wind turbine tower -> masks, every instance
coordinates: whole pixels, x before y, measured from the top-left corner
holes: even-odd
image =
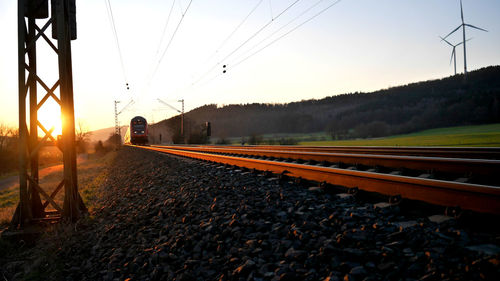
[[[451,32],[443,38],[443,40],[450,36],[452,34],[459,30],[461,28],[462,28],[463,38],[462,45],[463,43],[464,51],[464,79],[468,78],[467,77],[467,70],[466,51],[466,41],[465,27],[469,27],[483,31],[488,32],[487,30],[465,23],[464,20],[463,9],[462,0],[460,0],[461,16],[462,23],[456,28]]]
[[[442,37],[439,37],[443,40],[441,41],[445,41],[448,45],[452,47],[452,52],[451,54],[450,65],[453,59],[454,65],[454,75],[458,74],[457,73],[456,68],[456,47],[464,43],[462,42],[454,45]],[[470,39],[465,40],[468,41],[472,39]]]

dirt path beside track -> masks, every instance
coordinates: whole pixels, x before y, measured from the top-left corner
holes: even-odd
[[[3,179],[0,179],[0,191],[9,188],[18,186],[19,181],[19,177],[18,175],[14,175]],[[61,171],[63,169],[63,165],[61,164],[60,164],[48,167],[39,170],[39,178],[40,180],[49,175],[53,173]],[[81,154],[83,155],[79,155],[77,159],[77,163],[80,164],[87,160],[88,156]]]
[[[4,189],[6,189],[20,185],[19,184],[19,177],[20,176],[16,175],[15,176],[11,176],[4,179],[0,180],[0,191]],[[57,172],[62,170],[63,166],[64,165],[60,164],[58,165],[52,166],[39,170],[39,178],[41,179],[48,175],[52,173]]]

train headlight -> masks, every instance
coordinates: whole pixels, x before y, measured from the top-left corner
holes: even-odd
[[[141,131],[141,134],[144,134],[144,131]]]

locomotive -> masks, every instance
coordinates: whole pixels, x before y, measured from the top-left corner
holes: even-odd
[[[125,138],[125,143],[130,143],[134,145],[144,145],[149,142],[148,141],[148,127],[147,122],[145,118],[140,116],[137,116],[131,119],[129,128],[127,131]]]

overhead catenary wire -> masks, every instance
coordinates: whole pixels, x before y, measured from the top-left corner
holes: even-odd
[[[157,102],[158,100],[161,104],[165,105],[171,109],[172,109],[177,112],[180,113],[182,113],[182,111],[173,106],[168,103],[164,101],[159,98],[157,98]]]
[[[160,51],[160,49],[163,42],[164,38],[166,34],[166,32],[171,16],[176,0],[173,0],[172,5],[171,7],[165,23],[159,43],[156,53],[157,55]]]
[[[206,59],[205,63],[206,63],[212,59],[225,45],[243,25],[248,19],[257,9],[262,3],[265,0],[259,0],[257,3],[250,11],[245,17],[232,31],[221,43],[218,47],[215,52],[214,52]],[[174,0],[174,4],[175,2],[175,0]]]
[[[227,55],[213,66],[201,76],[196,81],[191,84],[194,85],[198,83],[217,67],[217,66],[221,64],[221,62],[226,60],[239,50],[245,45],[259,34],[270,25],[277,19],[285,13],[296,4],[301,0],[296,0],[282,11],[273,19],[269,21],[260,28],[236,48]]]
[[[234,35],[240,28],[257,9],[262,3],[265,0],[260,0],[257,3],[245,17],[222,42],[217,48],[206,60],[204,64],[208,63],[215,56],[219,53],[219,52],[225,45]],[[210,71],[213,70],[214,66]]]
[[[129,110],[131,108],[129,107],[135,104],[135,102],[132,98],[117,114],[118,115],[119,115],[125,111],[125,110]]]
[[[261,32],[266,28],[276,19],[277,19],[287,11],[300,1],[301,0],[296,0],[290,5],[286,8],[274,18],[263,26],[256,32],[246,40],[234,50],[221,60],[224,61],[234,54],[251,40],[254,38]]]
[[[122,52],[120,47],[118,35],[112,10],[110,0],[104,0],[108,14],[108,18],[109,18],[116,44],[118,50],[119,58],[122,70],[123,75],[127,89],[128,91],[129,87],[128,80],[125,68]]]
[[[248,19],[261,4],[263,1],[264,0],[260,0],[252,9],[246,16],[236,27],[223,41],[216,50],[210,57],[208,60],[210,59],[222,49],[229,40],[240,28]]]
[[[238,66],[244,62],[285,37],[305,24],[309,22],[340,2],[342,0],[338,0],[330,4],[325,8],[313,15],[313,16],[302,22],[285,33],[251,54],[240,60],[236,60],[235,64],[229,66],[232,68]],[[257,47],[265,41],[268,40],[277,33],[297,20],[310,11],[326,0],[320,0],[315,3],[288,22],[263,40],[250,49]],[[216,65],[197,80],[189,86],[193,87],[195,84],[199,86],[206,85],[223,74],[218,72],[214,76],[207,80],[203,79],[218,65],[222,62],[220,61]],[[266,24],[254,33],[224,58],[228,58],[235,53],[260,33],[268,26],[271,24],[268,21]],[[296,0],[278,14],[274,19],[279,18],[301,0]],[[169,43],[170,45],[175,34],[175,30],[170,39]],[[184,12],[183,17],[186,13],[192,1],[191,1]],[[176,28],[177,31],[182,21],[182,17]],[[261,4],[262,0],[257,3],[256,7]],[[164,55],[168,50],[168,46],[163,53]],[[231,37],[234,30],[226,39]],[[248,17],[253,12],[251,11],[246,17]],[[239,25],[234,29],[237,31]],[[240,23],[240,24],[244,23],[245,19]],[[224,40],[221,46],[224,46]],[[257,8],[254,7],[252,10]],[[160,59],[159,63],[161,63]]]
[[[231,66],[234,68],[250,58],[267,48],[291,33],[312,20],[328,10],[343,0],[337,0],[331,4],[320,11],[314,15],[298,25],[293,28],[279,37],[267,44],[263,47]]]
[[[269,5],[270,11],[271,19],[274,20],[273,15],[272,2],[271,1],[273,0],[269,0]]]
[[[325,8],[321,10],[317,13],[303,22],[299,24],[290,30],[269,43],[261,48],[254,52],[250,55],[232,65],[231,64],[231,68],[235,68],[236,67],[245,61],[262,51],[283,38],[299,28],[305,24],[309,22],[340,2],[343,0],[336,0]],[[222,73],[218,73],[211,78],[207,80],[202,84],[200,85],[206,85],[222,75],[224,75]],[[316,4],[312,6],[315,6],[319,3],[316,3]],[[319,2],[323,1],[324,0],[320,0]]]
[[[283,25],[272,33],[244,52],[233,60],[234,61],[238,61],[247,54],[263,43],[288,26],[317,6],[325,0],[320,0],[299,14],[287,23]],[[233,65],[230,63],[228,63],[228,65]]]
[[[193,1],[194,0],[190,0],[190,1],[187,7],[182,14],[180,19],[168,43],[159,59],[153,72],[150,78],[150,82],[153,79],[164,57],[172,43],[174,38],[178,31],[182,23],[184,18],[190,7]]]

